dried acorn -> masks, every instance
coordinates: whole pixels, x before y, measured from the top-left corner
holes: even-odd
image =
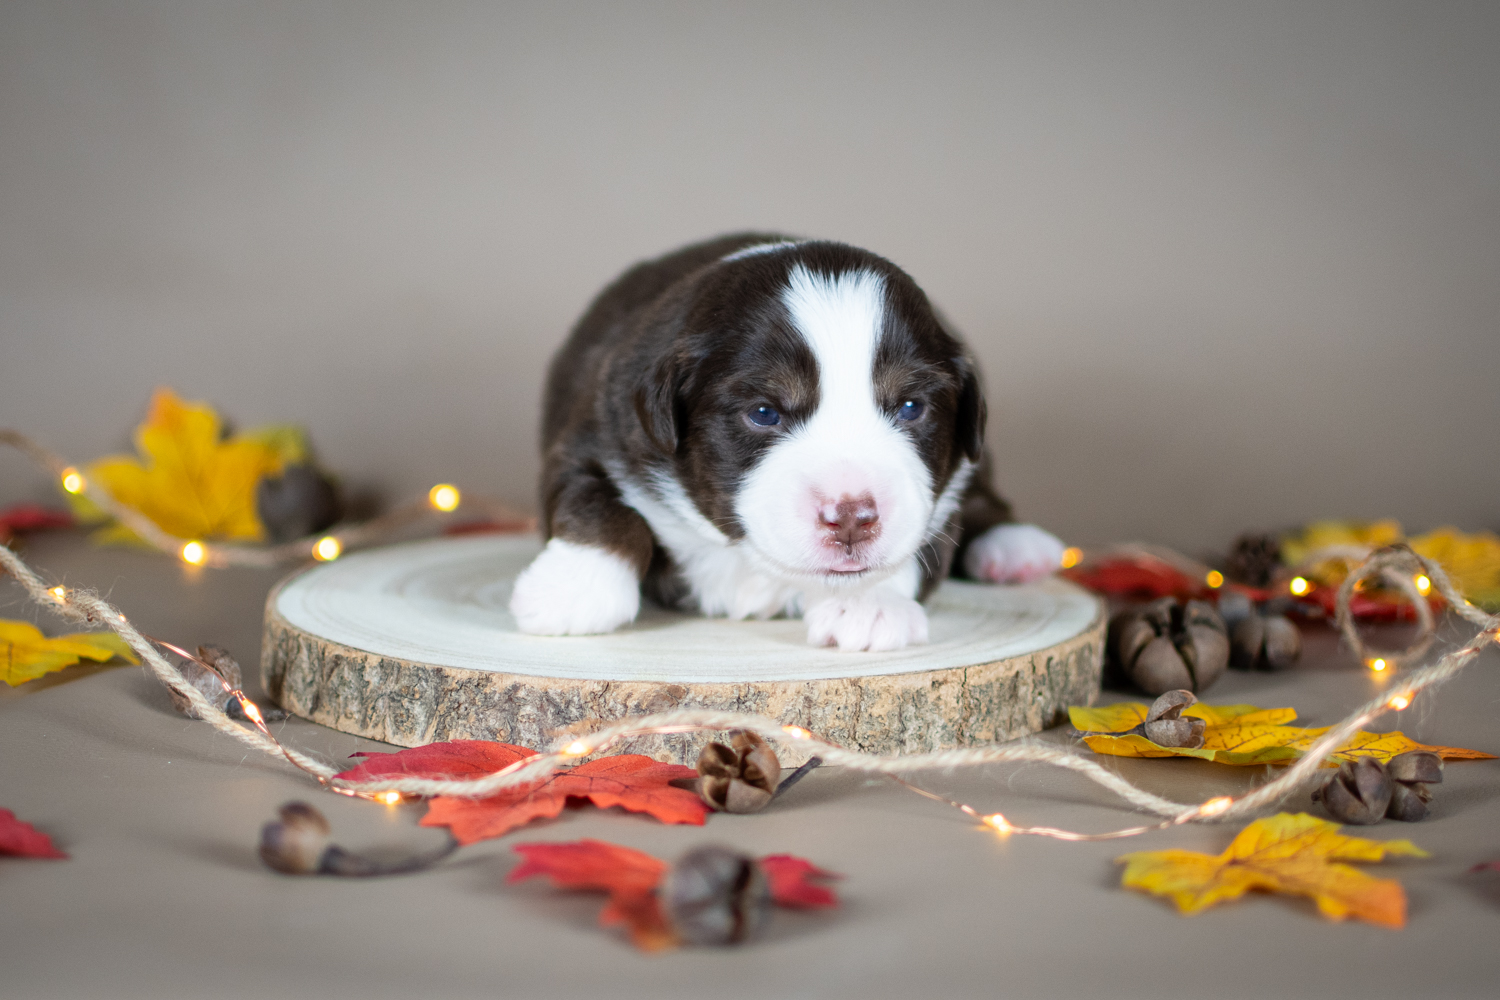
[[[1109,648],[1119,669],[1126,678],[1146,692],[1155,695],[1178,689],[1203,691],[1223,674],[1228,661],[1229,645],[1223,621],[1210,604],[1194,600],[1181,604],[1170,596],[1121,613],[1110,622]]]
[[[305,802],[294,801],[284,804],[279,811],[280,820],[266,823],[262,829],[259,850],[260,857],[269,867],[286,874],[313,874],[319,872],[328,847],[331,829],[327,820],[316,808]]]
[[[1165,692],[1151,706],[1142,729],[1146,738],[1163,747],[1202,748],[1207,721],[1201,718],[1182,718],[1180,712],[1198,700],[1191,692],[1184,689]]]
[[[1386,765],[1392,784],[1392,798],[1386,814],[1391,818],[1407,822],[1416,822],[1426,817],[1431,796],[1428,784],[1442,783],[1443,760],[1436,754],[1429,751],[1411,751],[1393,757]]]
[[[701,799],[713,810],[733,813],[748,813],[758,811],[771,801],[777,789],[781,772],[780,762],[771,746],[757,734],[746,731],[737,731],[732,736],[732,747],[717,743],[709,743],[701,753],[697,763],[698,777],[696,788]]]
[[[1358,825],[1369,825],[1378,822],[1386,813],[1392,799],[1392,782],[1384,764],[1374,757],[1360,757],[1353,761],[1342,764],[1334,775],[1319,789],[1313,793],[1314,800],[1319,800],[1332,817],[1342,823]]]
[[[724,847],[704,846],[689,852],[669,869],[662,882],[658,897],[664,915],[682,940],[695,945],[724,945],[741,943],[754,937],[766,923],[771,904],[769,883],[761,867],[753,858]]]
[[[1237,669],[1279,670],[1288,667],[1300,657],[1301,649],[1300,633],[1296,625],[1282,614],[1264,615],[1253,609],[1250,614],[1236,622],[1231,631],[1231,665]]]
[[[224,686],[224,681],[228,682],[231,688],[241,688],[243,683],[241,668],[229,653],[221,647],[210,645],[200,645],[197,649],[198,657],[212,664],[218,673],[190,660],[183,662],[179,668],[192,685],[200,691],[211,704],[223,709],[229,696]],[[173,706],[176,710],[190,718],[200,718],[187,697],[168,687]]]
[[[450,854],[459,845],[451,836],[447,845],[427,854],[375,859],[351,852],[329,842],[331,828],[326,818],[312,805],[298,800],[284,804],[279,810],[280,819],[266,823],[261,830],[259,853],[265,864],[282,873],[294,875],[323,874],[341,876],[375,876],[407,873],[428,867]]]
[[[256,507],[258,515],[272,541],[278,543],[299,539],[323,530],[337,521],[340,515],[338,492],[331,481],[312,464],[288,465],[279,477],[261,479],[256,487]]]

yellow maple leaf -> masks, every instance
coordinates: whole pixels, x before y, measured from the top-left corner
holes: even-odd
[[[1171,899],[1182,913],[1192,915],[1218,903],[1236,899],[1252,889],[1311,897],[1325,916],[1338,921],[1350,916],[1397,929],[1405,923],[1406,898],[1400,882],[1375,878],[1340,861],[1380,861],[1387,855],[1429,856],[1408,840],[1378,841],[1341,835],[1337,824],[1303,813],[1283,813],[1252,822],[1217,856],[1182,850],[1130,853],[1115,860],[1126,865],[1121,884]]]
[[[1234,765],[1247,766],[1288,762],[1302,756],[1330,727],[1308,728],[1286,725],[1297,717],[1292,708],[1263,709],[1250,705],[1212,706],[1197,702],[1182,711],[1181,716],[1205,719],[1204,744],[1201,748],[1163,747],[1130,730],[1144,723],[1149,705],[1128,702],[1097,708],[1070,707],[1069,714],[1073,726],[1086,734],[1083,742],[1096,752],[1109,755],[1152,758],[1186,756]],[[1461,748],[1421,744],[1398,732],[1379,734],[1360,731],[1324,762],[1326,767],[1367,755],[1384,760],[1413,749],[1436,752],[1446,759],[1486,759],[1495,755]]]
[[[78,633],[48,638],[38,629],[26,622],[0,619],[0,675],[9,685],[14,686],[76,663],[82,658],[103,662],[118,656],[132,663],[139,663],[139,658],[121,638],[111,632]]]
[[[220,416],[207,403],[185,403],[169,389],[161,388],[154,393],[147,418],[135,431],[135,443],[140,456],[111,456],[96,461],[84,473],[118,501],[146,515],[167,533],[183,539],[218,538],[257,541],[265,534],[256,510],[256,485],[262,477],[281,473],[286,448],[261,433],[224,438]],[[100,533],[103,541],[127,541],[135,538],[128,529],[117,524]]]

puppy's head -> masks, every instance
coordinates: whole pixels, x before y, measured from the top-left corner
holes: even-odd
[[[699,512],[722,534],[743,542],[765,567],[779,575],[837,584],[891,571],[907,561],[930,535],[943,529],[981,446],[985,414],[977,373],[958,342],[944,330],[920,289],[903,271],[873,254],[835,243],[795,243],[742,251],[717,262],[680,288],[670,309],[670,346],[646,375],[636,395],[636,412],[663,459],[659,474],[672,475]]]

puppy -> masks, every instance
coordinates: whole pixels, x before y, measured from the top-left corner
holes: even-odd
[[[517,578],[510,607],[522,631],[550,635],[605,634],[636,618],[643,592],[664,605],[740,619],[802,614],[810,643],[849,651],[898,649],[928,639],[923,600],[955,564],[974,579],[1001,582],[1033,580],[1057,568],[1064,548],[1055,537],[1034,526],[1013,524],[1009,507],[994,490],[983,438],[986,408],[975,363],[908,274],[879,256],[844,244],[744,233],[698,244],[630,269],[594,301],[552,363],[546,388],[540,510],[546,548]]]

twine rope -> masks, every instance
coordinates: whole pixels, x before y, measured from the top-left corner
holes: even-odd
[[[479,798],[544,782],[559,765],[569,764],[632,737],[694,731],[744,729],[786,746],[791,744],[822,757],[825,763],[864,773],[898,776],[918,771],[1007,762],[1040,762],[1078,773],[1119,796],[1137,810],[1165,818],[1161,824],[1095,835],[1073,835],[1066,839],[1095,839],[1127,835],[1181,823],[1238,820],[1277,804],[1315,780],[1323,762],[1361,728],[1393,708],[1389,694],[1370,700],[1318,739],[1300,759],[1267,784],[1237,798],[1220,797],[1197,804],[1178,803],[1145,791],[1078,751],[1032,741],[905,755],[877,756],[835,745],[799,728],[759,715],[703,710],[681,710],[628,719],[565,743],[480,778],[430,778],[413,776],[359,781],[335,777],[340,772],[322,761],[281,745],[263,726],[253,730],[240,725],[210,701],[115,608],[92,591],[49,587],[10,547],[0,546],[0,565],[18,580],[34,601],[69,620],[103,624],[122,637],[163,684],[182,695],[210,726],[252,747],[287,760],[333,790],[363,796],[392,791],[410,795]],[[1422,569],[1455,612],[1481,629],[1468,643],[1407,677],[1401,689],[1409,702],[1418,692],[1447,680],[1462,671],[1487,644],[1500,641],[1500,615],[1488,616],[1465,600],[1439,566],[1403,544],[1376,551],[1355,572],[1361,578],[1374,574],[1410,574],[1413,567]],[[1355,573],[1339,592],[1339,624],[1356,648],[1361,644],[1348,611]],[[977,817],[973,809],[954,803]]]

